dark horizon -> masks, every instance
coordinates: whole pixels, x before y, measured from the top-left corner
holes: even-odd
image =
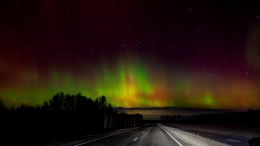
[[[128,114],[132,114],[137,113],[142,114],[144,118],[144,120],[160,120],[158,119],[162,116],[168,115],[169,116],[178,115],[187,116],[191,115],[210,114],[224,113],[233,112],[245,112],[251,109],[209,109],[191,108],[185,108],[167,107],[158,107],[140,108],[130,108],[114,107],[115,110],[120,113],[120,112],[124,112]],[[255,110],[259,110],[257,109],[252,109]]]
[[[246,112],[250,110],[260,110],[258,109],[212,109],[206,108],[208,109],[199,108],[195,108],[187,107],[189,108],[181,107],[135,107],[131,108],[117,107],[110,107],[113,108],[113,111],[119,113],[117,114],[125,113],[131,115],[137,114],[141,114],[143,116],[143,120],[157,120],[162,116],[171,116],[175,115],[188,116],[192,115],[211,114],[218,114],[232,112]],[[42,109],[46,109],[46,106],[50,106],[51,100],[50,101],[46,101],[40,105],[34,106],[26,104],[28,103],[23,103],[17,107],[13,107],[9,108],[5,107],[5,104],[1,98],[0,99],[0,106],[3,111],[4,107],[7,111],[14,111],[14,110],[27,107],[28,108]],[[62,92],[58,93],[52,97],[52,100],[58,96],[62,95],[64,96],[62,100],[64,100],[64,102],[67,102],[66,97],[71,98],[72,95],[75,101],[77,96],[78,95],[82,96],[79,92],[76,96],[74,95],[66,94]],[[100,97],[92,101],[100,100],[101,97]],[[83,97],[92,100],[91,98],[83,96]],[[107,102],[111,105],[108,100]],[[101,96],[104,97],[106,96]]]

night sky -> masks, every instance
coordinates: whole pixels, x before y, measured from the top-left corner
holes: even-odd
[[[70,94],[76,94],[80,92],[84,95],[93,99],[105,95],[112,106],[129,108],[134,107],[181,107],[223,109],[239,109],[260,108],[260,5],[255,1],[248,0],[244,1],[190,1],[116,0],[89,1],[63,0],[1,0],[0,5],[0,96],[8,108],[25,103],[29,105],[42,105],[44,101],[49,100],[57,93],[62,92]]]

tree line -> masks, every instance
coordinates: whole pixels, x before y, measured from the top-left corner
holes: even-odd
[[[137,113],[131,114],[123,113],[119,113],[115,110],[107,100],[105,96],[98,97],[94,100],[79,93],[75,95],[65,94],[62,92],[53,96],[49,101],[45,101],[42,106],[30,106],[24,103],[15,109],[14,108],[8,109],[5,107],[2,99],[0,99],[0,123],[2,127],[0,134],[0,140],[4,141],[7,139],[14,139],[25,140],[22,138],[28,137],[36,142],[47,142],[63,140],[79,136],[88,135],[96,135],[103,132],[110,130],[136,126],[140,126],[143,121],[143,116]]]
[[[234,111],[223,113],[218,113],[214,114],[214,113],[209,114],[191,115],[175,115],[171,116],[167,115],[164,115],[159,118],[159,120],[163,121],[181,123],[219,123],[246,124],[259,124],[260,122],[260,110],[258,109],[254,110],[252,109],[247,110],[249,111],[244,112],[240,112]]]

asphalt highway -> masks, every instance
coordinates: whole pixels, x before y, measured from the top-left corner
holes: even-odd
[[[122,133],[106,138],[105,138],[88,143],[86,143],[78,144],[77,146],[127,146],[143,146],[147,145],[152,146],[168,146],[166,145],[175,146],[188,146],[189,144],[182,140],[175,137],[164,130],[155,123],[154,123],[147,126],[144,126],[134,130]]]

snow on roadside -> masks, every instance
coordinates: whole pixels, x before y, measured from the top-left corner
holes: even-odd
[[[250,139],[256,137],[260,137],[260,127],[255,125],[249,124],[203,124],[195,123],[197,124],[187,123],[168,123],[166,124],[170,127],[174,127],[180,129],[186,129],[204,132],[213,133],[224,135],[236,136],[240,137],[244,137]]]
[[[158,124],[166,130],[171,134],[183,140],[188,143],[189,143],[193,146],[230,146],[230,145],[216,141],[206,138],[200,136],[195,134],[184,131],[174,128],[165,126],[166,125],[160,124]]]

